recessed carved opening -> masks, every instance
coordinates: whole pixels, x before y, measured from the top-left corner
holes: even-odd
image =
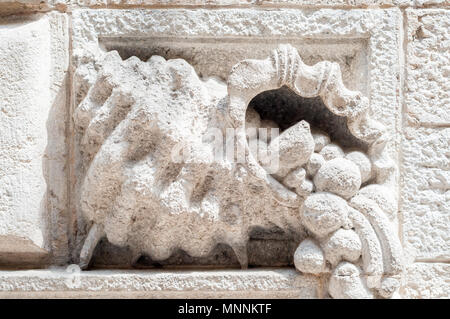
[[[184,251],[179,249],[174,252],[168,259],[155,261],[149,256],[144,254],[133,264],[131,264],[132,254],[131,250],[126,247],[119,247],[109,243],[107,239],[102,239],[95,250],[91,266],[98,269],[107,268],[186,268],[194,267],[227,268],[240,268],[239,262],[234,252],[231,247],[225,244],[219,244],[212,250],[208,256],[202,257],[193,257]],[[300,238],[293,238],[282,230],[274,228],[270,230],[258,229],[252,230],[247,248],[249,261],[249,267],[288,266],[293,266],[293,254],[300,241]]]
[[[166,132],[177,131],[175,135],[163,136],[164,143],[148,132],[148,127],[130,127],[129,130],[147,136],[162,150],[156,166],[154,162],[136,163],[136,157],[130,152],[118,165],[132,171],[130,189],[121,190],[117,202],[113,195],[103,207],[109,207],[110,203],[120,202],[124,198],[134,198],[136,202],[129,202],[136,208],[130,221],[131,226],[136,220],[144,224],[128,235],[130,239],[115,246],[104,239],[96,248],[93,263],[93,267],[173,267],[210,266],[230,267],[285,266],[292,265],[294,252],[301,240],[308,236],[303,225],[298,224],[299,204],[315,191],[313,180],[319,164],[348,155],[343,149],[356,148],[365,152],[368,147],[349,132],[345,118],[334,115],[324,104],[320,98],[303,98],[286,87],[275,90],[265,91],[255,97],[247,108],[253,111],[255,128],[278,127],[287,134],[279,136],[283,146],[277,154],[280,163],[271,175],[283,185],[284,190],[272,179],[262,179],[268,187],[261,187],[258,173],[243,180],[239,174],[230,174],[227,168],[211,166],[217,177],[210,185],[191,162],[183,163],[186,168],[183,174],[168,175],[159,168],[170,167],[169,148],[178,141],[175,137],[180,136],[187,145],[203,137],[202,132],[191,130],[191,127],[205,127],[212,124],[204,119],[213,118],[224,125],[228,124],[214,108],[220,105],[212,105],[208,110],[210,117],[198,116],[200,110],[189,90],[180,90],[176,95],[178,100],[187,102],[181,105],[186,112],[179,113],[178,103],[169,104],[165,107],[158,107],[153,98],[136,102],[135,109],[148,109],[155,126]],[[115,76],[116,92],[128,94],[127,88],[122,88],[121,83],[132,80],[136,83],[136,88],[143,92],[151,89],[158,93],[158,99],[164,98],[171,102],[176,98],[163,88],[181,79],[188,88],[191,82],[192,66],[178,61],[166,61],[160,57],[155,57],[144,63],[134,58],[125,61],[115,51],[108,55],[108,63],[115,63],[130,71],[123,80],[119,71]],[[276,156],[259,154],[259,146],[269,146],[270,151],[279,143],[265,142],[259,131],[257,135],[258,154],[249,159],[262,163],[266,160],[270,161]],[[108,163],[96,169],[105,180],[115,187],[123,182],[120,174],[112,175]],[[279,50],[290,50],[292,59],[279,64],[287,66],[288,73],[278,70],[289,79],[295,75],[287,62],[300,60],[291,47],[282,46],[273,53],[279,59],[286,57]],[[91,196],[95,191],[100,189],[93,178],[85,178],[85,201],[97,203],[101,196]],[[201,84],[214,96],[226,100],[225,82],[220,83],[220,89],[197,80],[193,81],[194,88]],[[99,239],[109,237],[104,228],[95,226],[105,222],[99,219],[89,231],[90,236]],[[99,104],[94,94],[99,87],[95,86],[84,101],[88,107],[94,108]],[[236,236],[217,237],[213,230],[205,237],[205,229],[215,229],[214,226]],[[195,66],[217,65],[207,60],[205,64],[195,64],[194,68],[199,75],[211,73]],[[88,208],[83,213],[91,219],[96,219],[100,212]],[[233,222],[225,218],[229,212],[247,217]],[[124,236],[129,228],[107,229],[114,235]],[[280,193],[282,200],[288,199],[290,205],[280,205],[277,197]],[[142,149],[144,141],[135,139],[133,146]],[[357,175],[359,167],[353,164],[351,168],[352,177]],[[218,226],[215,220],[203,219],[208,215],[220,217]],[[195,217],[197,221],[186,224],[181,219]],[[112,146],[101,151],[106,154],[115,153]],[[152,260],[151,256],[170,256],[164,260]],[[157,81],[145,81],[161,74],[166,75]],[[175,230],[174,224],[178,226],[180,236],[170,236]],[[359,155],[370,165],[370,159],[360,151]],[[155,220],[165,226],[152,228]],[[153,155],[151,150],[144,148],[144,155]],[[143,189],[151,195],[151,200],[142,194]],[[111,207],[121,215],[121,206]],[[175,218],[172,212],[187,212]],[[196,234],[200,234],[204,247],[200,245]],[[208,248],[216,246],[213,251],[204,256]],[[310,132],[310,127],[327,133]],[[104,214],[113,220],[113,216],[105,209]],[[87,242],[87,249],[92,250],[95,246]],[[336,86],[329,85],[324,88],[332,91]],[[255,186],[261,188],[260,193],[252,191]],[[272,122],[273,126],[264,126],[264,121]],[[94,130],[85,136],[96,137]],[[242,188],[237,191],[233,188],[236,183]],[[245,109],[245,105],[238,105],[239,111]],[[140,231],[145,232],[149,237],[139,235]],[[183,123],[194,123],[186,128]],[[90,143],[84,143],[83,147],[89,148]],[[314,162],[310,157],[316,152]],[[191,228],[183,232],[187,224]],[[111,92],[106,92],[107,101]],[[318,75],[316,82],[322,81]],[[152,171],[146,167],[156,167]],[[146,159],[154,156],[141,156]],[[124,247],[128,242],[131,248]],[[272,79],[279,73],[274,72]],[[167,52],[161,55],[167,58]],[[86,265],[86,259],[80,263]],[[293,84],[285,79],[285,83]]]
[[[358,148],[367,152],[367,144],[353,136],[349,130],[346,122],[346,118],[335,115],[327,108],[320,97],[310,98],[305,98],[300,96],[284,85],[283,87],[275,90],[264,91],[253,98],[247,107],[253,109],[260,115],[261,119],[275,122],[279,128],[280,132],[303,120],[309,123],[311,127],[324,131],[330,136],[331,140],[339,143],[342,147],[349,148]]]

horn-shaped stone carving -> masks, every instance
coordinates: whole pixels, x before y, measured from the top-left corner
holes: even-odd
[[[324,61],[312,66],[305,65],[295,49],[289,45],[280,45],[266,60],[245,60],[234,66],[228,79],[228,87],[218,79],[200,79],[192,67],[183,60],[166,60],[155,55],[145,63],[134,57],[124,61],[113,51],[106,55],[96,81],[76,110],[75,117],[85,170],[81,185],[79,209],[91,226],[80,255],[81,266],[87,267],[97,242],[104,237],[116,245],[131,247],[135,260],[144,252],[156,260],[167,258],[178,248],[193,256],[207,255],[217,243],[225,243],[232,247],[244,269],[248,263],[246,246],[251,228],[274,225],[300,233],[306,227],[309,237],[303,239],[295,253],[294,262],[298,271],[328,277],[330,295],[335,298],[359,298],[390,297],[399,286],[403,266],[401,245],[390,220],[396,212],[397,202],[391,191],[395,186],[395,164],[389,157],[385,147],[389,137],[381,124],[371,118],[368,99],[359,92],[349,90],[343,85],[339,64]],[[285,85],[303,98],[320,97],[327,108],[337,116],[345,117],[350,133],[368,145],[368,151],[343,149],[325,133],[318,131],[305,121],[299,122],[268,142],[268,157],[279,155],[279,167],[272,172],[267,170],[251,146],[252,142],[266,143],[244,129],[251,127],[268,127],[248,105],[254,97],[265,91],[277,89]],[[236,129],[235,146],[244,150],[245,161],[241,162],[225,157],[214,157],[214,143],[209,134],[212,127],[224,134],[230,128]],[[182,151],[182,161],[175,160],[174,150]]]

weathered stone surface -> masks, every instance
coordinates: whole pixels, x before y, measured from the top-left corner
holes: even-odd
[[[398,202],[394,193],[388,187],[374,184],[363,187],[358,193],[376,202],[378,205],[389,218],[389,219],[394,220],[397,218]]]
[[[335,143],[331,143],[324,146],[319,153],[326,161],[329,161],[333,159],[339,158],[343,158],[345,154],[341,147]]]
[[[80,265],[87,267],[98,241],[106,236],[111,243],[118,246],[128,246],[133,250],[135,259],[144,253],[156,260],[168,259],[177,247],[192,256],[199,257],[207,256],[218,243],[228,244],[233,249],[242,266],[246,268],[248,261],[246,248],[251,228],[256,227],[266,228],[276,226],[284,230],[291,230],[301,235],[302,228],[297,207],[283,207],[274,201],[270,183],[278,183],[272,179],[252,175],[247,163],[237,164],[232,156],[213,156],[215,143],[203,142],[210,129],[215,129],[222,133],[229,129],[229,122],[223,120],[225,113],[231,113],[231,106],[222,104],[226,96],[226,85],[220,81],[212,90],[207,83],[211,80],[200,79],[191,66],[181,59],[166,60],[158,55],[145,62],[135,57],[124,61],[114,50],[105,56],[96,80],[81,103],[77,106],[74,116],[77,138],[81,151],[85,175],[80,172],[81,187],[79,207],[84,219],[90,228],[80,255]],[[311,153],[314,146],[308,124],[300,122],[301,134],[309,134],[308,147]],[[185,149],[180,160],[175,159],[174,152],[180,144]],[[280,142],[282,151],[290,148],[287,142]],[[280,191],[290,193],[284,186]],[[223,143],[219,143],[219,149],[223,149]]]
[[[421,10],[407,9],[407,33],[408,41],[407,45],[406,86],[405,99],[407,110],[407,119],[410,123],[431,126],[450,125],[450,12],[446,10]]]
[[[313,241],[309,239],[302,241],[295,252],[294,257],[294,263],[297,270],[303,273],[310,274],[320,275],[322,273],[328,272],[324,253],[318,244]]]
[[[330,279],[329,286],[329,292],[332,297],[336,299],[373,299],[373,294],[368,288],[363,280],[361,271],[358,266],[356,266],[348,262],[342,262],[337,266],[332,275]]]
[[[366,112],[367,100],[360,92],[347,90],[343,85],[338,66],[325,61],[310,67],[305,65],[292,45],[279,46],[266,60],[243,60],[234,67],[228,81],[229,103],[223,104],[226,94],[225,85],[219,81],[212,91],[208,80],[199,79],[191,65],[180,59],[166,60],[159,56],[152,56],[146,63],[135,57],[123,61],[115,51],[106,54],[101,62],[96,80],[76,109],[74,117],[82,164],[87,169],[82,172],[79,209],[90,228],[80,255],[80,266],[87,267],[98,241],[106,236],[113,245],[130,247],[137,258],[144,253],[157,260],[168,259],[176,247],[193,256],[205,256],[220,242],[232,247],[243,268],[248,262],[246,247],[252,227],[266,227],[274,225],[284,230],[300,231],[302,227],[298,209],[303,199],[279,183],[250,156],[240,165],[236,165],[235,159],[221,156],[212,158],[214,143],[202,143],[209,129],[215,128],[221,132],[228,132],[229,126],[243,130],[246,124],[247,104],[240,102],[252,94],[255,86],[261,91],[277,82],[279,87],[285,84],[296,90],[297,94],[308,96],[321,95],[331,111],[346,117],[356,136],[369,143],[374,137],[365,134],[365,128],[377,123],[369,118]],[[274,171],[279,177],[282,169],[290,170],[306,164],[315,147],[308,122],[300,121],[271,141],[270,149],[275,143],[280,169]],[[321,194],[306,199],[304,215],[305,225],[321,236],[341,226],[346,216],[344,199],[328,194],[327,201],[313,201]],[[347,198],[357,191],[360,184],[359,169],[351,160],[335,159],[324,164],[318,173],[321,189],[330,188]],[[253,198],[252,191],[257,183],[262,187],[257,205],[250,205],[247,201]],[[173,152],[180,144],[184,148],[181,161],[175,161]],[[280,207],[267,206],[261,198],[276,199]],[[343,175],[341,166],[333,166],[335,161],[343,164]],[[332,170],[321,171],[328,163]],[[358,179],[355,185],[352,172],[357,174]],[[347,166],[354,170],[347,175]],[[255,73],[253,69],[260,70],[262,75]],[[243,134],[243,145],[248,141]],[[313,220],[320,214],[318,223]],[[334,207],[337,200],[341,207]],[[282,206],[290,207],[281,211]]]
[[[325,146],[330,143],[330,137],[326,133],[319,130],[315,130],[311,132],[314,140],[315,146],[314,151],[316,152],[320,152],[324,146]]]
[[[323,164],[315,176],[313,180],[318,191],[330,192],[338,195],[346,199],[352,197],[359,189],[361,185],[361,176],[359,167],[353,162],[347,159],[341,158],[335,158],[328,161]]]
[[[348,211],[348,207],[345,200],[340,197],[330,193],[314,193],[307,198],[304,203],[304,207],[302,209],[302,221],[310,231],[321,237],[327,235],[331,232],[336,230],[342,226],[346,220]]]
[[[356,164],[359,168],[361,177],[361,183],[364,183],[369,180],[372,176],[372,164],[370,160],[367,155],[362,152],[357,151],[353,151],[346,154],[345,158],[351,161]]]
[[[68,4],[72,0],[0,0],[0,16],[6,16],[32,13],[45,12],[55,9],[62,11],[66,9]]]
[[[0,20],[0,94],[2,98],[0,104],[0,210],[0,235],[1,239],[0,263],[6,264],[26,263],[41,263],[45,261],[44,255],[54,252],[56,256],[67,255],[67,225],[64,218],[65,214],[66,197],[65,156],[66,149],[65,138],[66,103],[65,88],[65,74],[68,62],[68,38],[66,16],[55,13],[32,18],[24,21],[13,18]],[[13,252],[17,242],[22,242],[22,247],[16,256]]]
[[[402,298],[429,299],[435,299],[440,298],[447,299],[449,298],[450,284],[450,264],[436,263],[414,263],[407,267],[405,278],[405,284],[400,290],[400,294]]]
[[[450,59],[449,51],[450,35],[449,30],[450,16],[447,10],[427,9],[421,10],[407,9],[407,70],[405,100],[407,108],[407,118],[409,126],[405,127],[403,134],[403,159],[402,194],[401,208],[403,217],[402,223],[403,239],[408,259],[412,261],[450,261],[450,243],[449,239],[450,223],[449,208],[450,162],[450,132],[447,127],[450,123],[450,71],[448,67]],[[416,127],[418,125],[426,127]]]
[[[270,10],[245,9],[193,10],[167,10],[156,9],[135,11],[125,10],[74,10],[73,37],[74,61],[77,66],[83,63],[83,81],[75,85],[83,87],[92,80],[94,65],[89,62],[98,51],[98,41],[109,50],[120,49],[126,57],[139,54],[146,60],[153,54],[163,55],[167,58],[184,57],[200,74],[217,75],[225,79],[234,64],[245,58],[264,58],[278,44],[271,41],[264,41],[265,45],[255,44],[254,40],[265,38],[271,39],[276,38],[281,42],[285,39],[298,39],[299,43],[293,43],[309,66],[322,60],[338,61],[342,69],[344,83],[351,89],[356,89],[364,93],[370,93],[371,105],[375,119],[386,125],[389,133],[393,134],[398,131],[400,108],[399,100],[400,88],[400,56],[399,45],[402,41],[400,29],[402,24],[401,13],[396,9],[370,10],[319,10],[315,11],[290,9]],[[220,43],[200,44],[198,39],[207,37],[221,37]],[[388,146],[394,157],[399,140],[395,138]],[[322,40],[331,37],[346,45],[335,45]],[[243,36],[252,40],[247,43],[240,40]],[[347,52],[357,47],[364,51]],[[151,52],[145,51],[144,47],[152,48]],[[200,61],[208,61],[204,66]],[[170,35],[173,41],[167,41]],[[113,40],[120,38],[121,42]],[[350,60],[344,56],[351,56]]]
[[[300,167],[307,163],[315,145],[297,148],[300,153],[291,152],[290,147],[298,140],[313,142],[314,138],[309,131],[291,136],[282,147],[282,155],[288,155],[284,171],[272,176],[251,155],[237,173],[217,174],[217,167],[197,199],[201,204],[196,211],[191,197],[192,189],[203,183],[198,181],[200,169],[188,170],[189,165],[183,164],[176,170],[187,168],[187,173],[165,182],[169,174],[158,174],[158,167],[167,167],[166,151],[177,136],[195,149],[205,127],[224,121],[208,111],[220,108],[233,127],[262,126],[264,121],[271,120],[287,135],[302,123],[296,115],[270,116],[270,108],[281,113],[291,106],[307,103],[305,116],[314,116],[313,125],[329,134],[329,139],[317,144],[317,151],[325,151],[332,139],[339,157],[344,157],[347,148],[353,147],[367,154],[374,171],[374,183],[382,184],[396,193],[396,167],[388,155],[396,156],[398,141],[393,133],[398,132],[399,116],[400,71],[398,67],[401,19],[398,10],[356,10],[316,11],[288,9],[278,10],[233,9],[229,10],[157,10],[74,10],[74,45],[76,128],[80,134],[76,141],[82,152],[75,169],[88,168],[86,176],[80,169],[80,190],[81,206],[77,210],[94,223],[85,240],[83,228],[78,233],[85,243],[81,253],[81,266],[86,266],[97,241],[106,235],[113,244],[133,246],[137,254],[144,252],[157,259],[166,258],[177,245],[193,256],[205,255],[215,243],[225,243],[232,246],[242,265],[246,265],[245,249],[247,227],[271,223],[283,228],[304,224],[318,241],[341,226],[347,230],[354,227],[361,241],[363,270],[370,288],[390,292],[395,280],[389,276],[398,275],[399,257],[395,231],[388,226],[390,220],[377,217],[382,213],[377,203],[369,200],[352,203],[361,213],[347,214],[353,210],[341,197],[330,194],[341,201],[341,211],[334,215],[335,203],[314,203],[304,211],[313,217],[300,219],[297,213],[302,201],[314,201],[314,184],[307,179],[298,187],[301,178],[284,178],[290,171],[301,172]],[[146,123],[148,107],[158,116],[152,122],[163,144],[151,143],[144,147],[138,146],[146,141],[132,137],[147,129],[145,124],[134,126],[129,114],[140,113],[139,119]],[[361,48],[363,60],[345,58],[345,64],[319,60],[326,53],[339,62],[342,51],[333,51],[339,47],[349,50]],[[220,77],[218,88],[222,80],[227,80],[229,99],[217,90],[206,84],[211,76]],[[274,49],[275,42],[262,45],[253,41],[264,39],[299,39],[295,46],[281,45]],[[154,159],[155,171],[134,171],[133,166],[147,156]],[[148,226],[137,226],[152,215],[152,211],[162,212],[151,223],[153,238],[138,235]],[[274,199],[275,208],[260,200],[267,197],[260,188],[251,203],[246,201],[255,185],[271,191],[266,194]],[[357,181],[347,193],[329,187],[348,199],[358,191],[362,180]],[[147,79],[151,79],[153,96],[140,96],[137,92],[146,90]],[[331,35],[346,46],[331,46],[324,39]],[[192,223],[197,213],[201,216],[219,216],[207,223],[201,220]],[[184,57],[198,74],[197,79],[182,60],[169,60],[175,57]],[[349,160],[338,158],[347,163],[359,177],[361,168]],[[203,38],[221,37],[221,44],[205,44]],[[135,196],[147,189],[152,196],[150,202]],[[243,145],[261,136],[245,136],[245,130],[239,143]],[[247,114],[249,106],[260,114],[261,122]],[[346,191],[350,177],[344,174],[339,182]],[[124,135],[132,146],[130,151],[120,145]],[[95,187],[100,176],[110,187]],[[301,48],[309,64],[305,64],[295,48]],[[174,231],[190,238],[183,241],[176,235],[167,240]],[[165,216],[174,212],[177,218],[172,224]],[[370,167],[364,165],[362,170],[368,180]],[[322,167],[332,162],[332,155],[325,158]],[[164,209],[154,209],[158,201],[162,201]],[[171,112],[172,103],[183,111]],[[173,39],[184,39],[178,48]],[[346,256],[356,263],[359,256]],[[167,86],[177,93],[166,94]],[[80,219],[78,225],[91,226]],[[239,197],[229,196],[236,189]],[[118,163],[116,168],[108,168],[111,163]],[[152,68],[162,77],[153,76]],[[180,225],[190,225],[188,232]],[[382,275],[388,275],[388,280],[380,280]],[[329,179],[337,174],[328,171]],[[166,64],[170,65],[170,72],[164,69]],[[108,209],[114,202],[121,204]],[[193,124],[197,132],[189,131]],[[277,205],[285,209],[279,213]],[[166,241],[152,247],[159,240]],[[119,110],[110,113],[116,105]],[[166,59],[156,56],[160,52]],[[160,39],[170,36],[170,41]],[[204,118],[213,119],[210,124]],[[193,220],[184,220],[189,215]]]
[[[124,255],[104,244],[95,263],[107,268],[110,254],[116,253],[117,265],[144,267],[159,261],[159,265],[208,265],[235,266],[248,263],[259,266],[297,266],[301,271],[319,274],[331,263],[331,281],[291,273],[213,272],[184,273],[180,272],[97,272],[81,274],[81,286],[74,288],[61,271],[0,273],[0,296],[26,296],[25,289],[42,296],[125,296],[156,297],[198,297],[227,296],[274,297],[319,297],[328,289],[333,298],[390,297],[398,290],[403,264],[399,233],[409,264],[400,295],[407,298],[440,298],[449,296],[450,226],[449,188],[450,154],[450,97],[450,18],[447,0],[11,0],[0,0],[0,16],[36,13],[0,20],[0,266],[62,264],[77,260],[83,244],[91,249],[105,233]],[[194,150],[194,159],[205,159],[211,150],[200,146],[204,128],[223,125],[230,119],[251,128],[278,128],[287,135],[301,119],[309,123],[312,129],[288,138],[281,152],[286,155],[278,174],[266,174],[271,157],[250,149],[264,178],[243,166],[233,170],[228,164],[210,169],[209,165],[166,165],[171,142],[180,140]],[[353,178],[331,172],[315,175],[334,158],[345,158],[358,166],[362,182],[339,189]],[[99,175],[89,162],[99,151],[105,163],[126,163],[126,174],[113,166],[105,183],[94,184]],[[66,17],[55,11],[73,12],[73,79],[66,78],[69,33]],[[311,204],[323,189],[339,199],[346,213],[332,215],[332,205]],[[173,217],[139,223],[148,207],[159,201]],[[229,96],[248,108],[246,120],[240,111],[225,115]],[[155,251],[143,245],[162,240],[154,260],[146,255],[137,263],[136,251]],[[130,141],[135,149],[127,160],[117,159],[115,151]],[[135,126],[120,121],[129,108],[140,109]],[[265,147],[271,144],[272,135],[264,142],[257,131],[242,139]],[[300,60],[312,69],[294,80]],[[116,134],[113,143],[103,143],[117,125],[125,134]],[[329,78],[330,89],[317,84],[321,74]],[[86,264],[94,252],[84,248],[80,255]],[[231,244],[216,251],[205,254],[215,243]],[[305,217],[299,208],[305,199],[311,214]],[[291,43],[301,59],[285,45],[273,53],[280,43]],[[300,151],[299,139],[316,145]],[[164,105],[146,114],[144,105]],[[230,70],[239,62],[251,68],[238,67],[230,78]],[[181,218],[186,211],[200,220]],[[163,235],[150,239],[147,229]],[[149,135],[160,143],[143,143]],[[72,111],[81,107],[73,123]],[[65,88],[71,86],[72,96],[66,96]],[[115,55],[109,66],[103,61]],[[205,184],[200,176],[208,170]],[[276,194],[264,190],[268,184]],[[159,84],[149,90],[148,82]],[[259,229],[262,224],[276,228]],[[80,135],[80,126],[89,133]],[[207,113],[216,106],[218,113]],[[314,97],[316,87],[322,94]],[[96,284],[102,292],[92,291]],[[150,193],[148,185],[156,185]]]
[[[159,6],[163,5],[168,7],[173,6],[202,6],[206,5],[213,6],[244,6],[249,5],[257,7],[280,7],[285,6],[314,7],[318,8],[323,7],[344,7],[353,8],[351,7],[377,8],[383,6],[415,6],[438,5],[444,6],[449,5],[448,0],[75,0],[73,5],[84,6],[121,6]]]
[[[339,229],[329,237],[322,245],[326,258],[331,264],[335,266],[339,261],[343,260],[351,262],[356,262],[361,255],[362,247],[361,242],[357,234],[353,230],[347,229]]]
[[[407,127],[404,131],[403,154],[402,194],[401,209],[402,217],[403,243],[410,260],[450,261],[450,205],[449,189],[450,185],[450,128],[415,128]]]
[[[17,271],[0,271],[0,298],[17,297],[37,297],[42,296],[53,297],[113,297],[130,298],[134,297],[149,298],[223,298],[231,296],[239,298],[318,298],[318,279],[310,275],[301,275],[293,269],[270,270],[266,269],[245,271],[237,270],[170,271],[160,270],[156,271],[116,270],[97,270],[79,273],[79,268],[69,266],[67,269]]]
[[[306,166],[306,171],[309,176],[310,177],[314,177],[320,168],[325,162],[325,160],[322,155],[321,155],[317,153],[313,153],[310,158]]]
[[[274,154],[276,150],[276,156],[279,157],[279,168],[276,174],[283,177],[291,170],[301,166],[307,163],[314,149],[314,142],[310,130],[309,124],[305,121],[302,121],[286,130],[275,139],[272,140],[269,147]]]

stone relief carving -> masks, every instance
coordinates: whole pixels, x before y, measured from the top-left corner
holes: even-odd
[[[294,264],[300,272],[329,277],[329,294],[335,298],[358,298],[391,297],[400,284],[403,263],[401,246],[391,221],[397,210],[397,202],[391,191],[395,186],[395,164],[384,149],[389,137],[381,124],[371,119],[369,100],[360,93],[348,90],[342,82],[339,65],[326,61],[310,66],[305,65],[295,49],[289,45],[280,45],[266,60],[244,60],[234,66],[226,83],[216,78],[200,79],[191,65],[182,59],[168,60],[154,55],[146,63],[135,57],[124,60],[114,51],[106,54],[94,83],[75,111],[74,118],[85,170],[82,176],[79,207],[90,228],[80,255],[80,266],[87,268],[97,243],[105,236],[114,245],[131,247],[135,261],[143,252],[158,261],[167,258],[178,248],[193,256],[205,256],[220,242],[232,247],[242,267],[247,268],[247,243],[251,227],[277,227],[306,235],[295,252]],[[278,128],[278,124],[262,118],[249,104],[260,93],[285,87],[305,98],[320,97],[328,110],[340,117],[345,117],[350,133],[365,144],[368,149],[345,149],[323,132],[303,120],[282,131],[280,135],[264,138],[249,128]],[[210,128],[216,128],[225,135],[228,128],[235,128],[234,148],[243,150],[244,162],[225,157],[214,157],[216,142],[211,139]],[[269,161],[276,155],[278,160],[275,170],[268,169],[264,156],[259,155],[260,145]],[[182,161],[173,160],[179,154],[173,150],[182,150]]]

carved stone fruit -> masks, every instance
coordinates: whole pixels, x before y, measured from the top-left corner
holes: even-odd
[[[361,270],[356,266],[348,262],[341,262],[335,269],[330,279],[329,286],[329,292],[331,296],[335,299],[373,299],[373,294],[367,287],[362,277]]]
[[[314,177],[320,168],[325,162],[325,160],[322,155],[321,155],[317,153],[313,153],[310,158],[306,166],[306,169],[308,176]]]
[[[292,171],[287,175],[283,181],[283,184],[291,188],[297,188],[301,186],[305,179],[306,174],[305,169],[301,168],[297,168]]]
[[[361,176],[360,171],[357,165],[351,161],[343,158],[336,158],[323,164],[315,176],[313,180],[318,191],[327,191],[338,195],[346,199],[350,198],[357,193],[361,184]]]
[[[326,161],[332,160],[332,159],[344,157],[344,152],[340,146],[334,143],[330,143],[323,147],[319,153],[320,154],[323,156]]]
[[[367,155],[362,152],[358,151],[353,151],[346,154],[345,158],[353,162],[359,167],[361,176],[361,182],[363,183],[369,180],[372,176],[372,164],[370,160]]]
[[[327,241],[323,243],[322,247],[325,253],[327,259],[332,265],[336,265],[339,261],[344,260],[351,262],[356,262],[361,255],[362,244],[357,234],[353,230],[347,229],[338,229]]]
[[[313,131],[312,129],[312,134],[314,141],[315,145],[314,150],[316,152],[320,152],[323,148],[325,146],[330,143],[330,139],[328,135],[322,131],[315,129]]]
[[[326,263],[324,254],[322,250],[312,239],[307,239],[302,242],[296,250],[294,256],[294,262],[296,269],[304,273],[315,274],[319,274],[327,271]]]
[[[321,237],[326,235],[340,228],[344,223],[347,217],[348,206],[345,200],[337,196],[330,193],[313,193],[305,200],[302,213],[303,224],[312,232]]]
[[[314,149],[314,141],[311,134],[309,124],[305,121],[301,121],[287,129],[275,139],[270,142],[270,153],[279,156],[279,168],[277,175],[284,177],[290,170],[303,165],[308,161]]]

